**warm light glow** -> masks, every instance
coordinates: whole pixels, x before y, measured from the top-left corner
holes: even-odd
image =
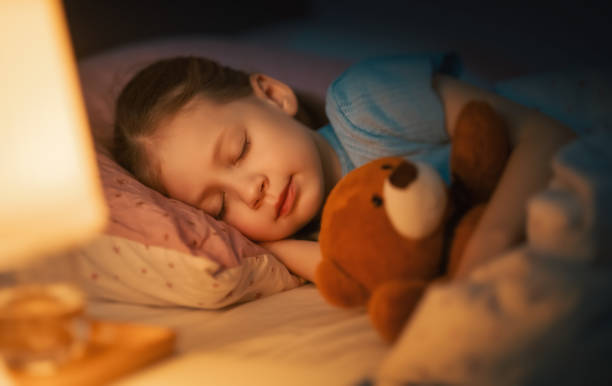
[[[106,220],[107,212],[97,172],[92,142],[84,106],[81,96],[76,67],[61,3],[57,0],[17,0],[13,1],[0,1],[0,152],[0,268],[14,266],[26,259],[72,246],[89,238],[101,230]]]

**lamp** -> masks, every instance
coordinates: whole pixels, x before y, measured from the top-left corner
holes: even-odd
[[[0,222],[0,271],[19,268],[34,260],[75,246],[88,240],[102,230],[107,218],[107,210],[97,172],[93,146],[84,105],[81,96],[77,72],[61,3],[57,0],[0,0]],[[7,307],[7,301],[17,305],[9,313],[6,308],[0,310],[0,337],[14,343],[18,329],[9,315],[16,307],[22,315],[34,308],[40,311],[49,305],[49,299],[62,292],[62,288],[55,287],[43,296],[32,293],[31,288],[16,295],[19,286],[0,291],[0,308]],[[24,301],[24,296],[31,296],[30,301]]]
[[[99,232],[105,223],[107,212],[96,168],[94,153],[85,110],[81,95],[75,63],[61,3],[57,0],[10,0],[0,2],[0,139],[0,180],[2,185],[0,197],[0,269],[16,267],[30,260],[83,242]]]

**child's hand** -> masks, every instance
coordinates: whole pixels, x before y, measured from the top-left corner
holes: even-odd
[[[287,239],[277,241],[259,243],[271,252],[295,274],[308,280],[314,282],[314,276],[316,268],[321,259],[321,254],[318,242],[301,240]]]
[[[483,263],[497,256],[518,244],[523,238],[510,231],[488,229],[484,229],[479,233],[475,232],[463,253],[460,264],[453,278],[461,279],[466,276],[481,263]]]

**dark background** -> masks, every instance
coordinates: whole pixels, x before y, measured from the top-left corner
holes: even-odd
[[[381,47],[414,49],[416,42],[423,42],[423,46],[452,49],[493,67],[521,68],[528,71],[573,65],[612,66],[611,43],[612,1],[574,2],[503,1],[437,0],[424,1],[364,0],[339,1],[309,0],[207,1],[185,0],[175,1],[145,0],[63,0],[76,55],[80,58],[120,45],[154,38],[193,35],[240,38],[252,36],[283,45],[297,26],[301,33],[290,38],[294,49],[316,48],[319,53],[349,57],[354,54],[349,46],[343,46],[342,35],[350,36],[352,41],[362,39],[371,45],[372,41],[379,41]],[[328,51],[322,48],[329,43]]]
[[[76,55],[80,58],[117,45],[160,37],[190,35],[236,36],[256,27],[311,17],[314,11],[312,4],[307,0],[233,0],[206,1],[188,0],[63,0]]]

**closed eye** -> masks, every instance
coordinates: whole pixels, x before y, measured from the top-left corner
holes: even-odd
[[[246,131],[244,137],[241,148],[241,150],[238,156],[235,158],[234,163],[235,164],[239,161],[244,158],[248,151],[250,147],[250,142],[247,136]]]
[[[248,152],[250,148],[250,142],[245,131],[240,152],[236,158],[234,159],[233,164],[236,165],[239,161],[245,157]],[[213,217],[218,220],[222,220],[224,217],[227,209],[225,197],[225,192],[221,192],[221,204],[217,214]]]
[[[222,192],[221,197],[221,204],[217,214],[213,217],[218,220],[223,220],[226,211],[225,198],[225,192]]]

